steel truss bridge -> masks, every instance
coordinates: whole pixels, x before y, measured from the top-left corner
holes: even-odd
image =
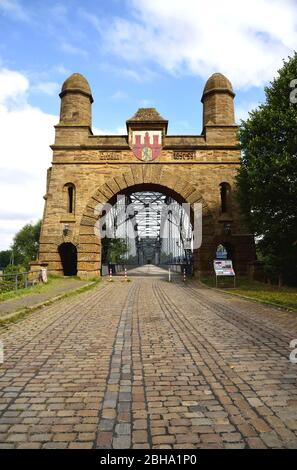
[[[177,265],[192,266],[193,232],[189,213],[186,207],[163,193],[152,191],[143,191],[119,196],[116,202],[106,214],[105,224],[107,229],[107,236],[111,236],[115,239],[124,241],[128,249],[123,260],[125,264],[142,265],[146,264],[165,265]],[[110,260],[106,259],[102,261],[109,264]]]

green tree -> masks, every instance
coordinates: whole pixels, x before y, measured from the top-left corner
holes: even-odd
[[[239,200],[249,227],[259,238],[259,247],[261,251],[269,273],[282,279],[288,284],[297,284],[297,132],[297,104],[292,102],[292,81],[297,79],[297,52],[293,57],[285,61],[277,76],[265,89],[266,100],[259,108],[249,113],[249,118],[241,123],[240,132],[240,138],[242,150],[242,165],[237,178]]]
[[[4,268],[9,265],[11,258],[11,254],[12,254],[11,250],[2,250],[4,251],[0,251],[0,268]]]
[[[41,226],[41,221],[39,221],[35,224],[27,224],[15,235],[11,249],[12,249],[14,259],[14,263],[23,266],[27,269],[29,266],[29,262],[37,259],[38,255],[39,241]]]
[[[124,262],[124,257],[128,251],[129,251],[125,240],[122,239],[104,238],[102,242],[103,248],[103,262],[111,264],[120,264]]]

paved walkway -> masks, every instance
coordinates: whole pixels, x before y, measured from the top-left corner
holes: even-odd
[[[19,323],[10,325],[0,332],[5,351],[5,360],[0,370],[0,446],[15,448],[130,448],[297,448],[297,366],[289,363],[290,341],[297,336],[297,315],[206,289],[175,282],[170,284],[165,280],[164,272],[152,267],[153,276],[142,277],[134,276],[129,284],[118,277],[113,283],[104,282],[93,290],[59,302],[32,314]]]
[[[163,268],[157,267],[151,264],[146,265],[130,269],[127,269],[127,274],[128,278],[133,278],[137,277],[139,278],[150,277],[151,280],[154,277],[160,280],[169,280],[169,272],[168,268]],[[181,274],[174,272],[171,267],[170,276],[171,274],[171,279],[176,281],[181,279]],[[124,277],[124,271],[115,274],[116,277]]]
[[[0,317],[20,310],[27,307],[31,307],[39,304],[45,301],[83,286],[88,284],[88,282],[76,279],[68,278],[59,279],[59,283],[55,282],[47,287],[45,291],[39,293],[35,291],[36,287],[30,288],[31,292],[21,297],[7,300],[0,302]]]

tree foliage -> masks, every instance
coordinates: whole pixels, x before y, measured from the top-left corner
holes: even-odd
[[[30,261],[37,259],[38,255],[39,241],[41,226],[41,221],[39,221],[35,224],[26,224],[15,236],[13,240],[12,248],[14,260],[14,264],[22,265],[27,269],[29,266]]]
[[[0,251],[0,268],[6,268],[9,264],[11,260],[11,256],[12,254],[11,250],[2,250],[4,251]]]
[[[278,75],[265,89],[266,102],[249,114],[249,118],[241,123],[240,132],[240,138],[242,149],[242,165],[237,178],[239,200],[249,227],[260,239],[259,246],[271,275],[280,275],[286,283],[297,284],[297,104],[292,102],[292,81],[297,79],[297,52],[293,57],[284,62],[282,69],[278,71]]]
[[[103,250],[103,262],[110,264],[121,264],[124,262],[124,258],[127,252],[128,252],[128,248],[125,240],[121,239],[111,238],[105,238],[102,240]]]

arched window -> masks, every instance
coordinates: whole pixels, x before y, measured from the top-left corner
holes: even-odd
[[[231,188],[229,184],[229,183],[224,182],[220,184],[221,207],[221,212],[222,214],[231,212],[231,204],[230,202]]]
[[[74,214],[75,212],[75,188],[74,184],[70,183],[67,183],[64,187],[64,189],[66,193],[66,204],[67,212],[70,214]]]

